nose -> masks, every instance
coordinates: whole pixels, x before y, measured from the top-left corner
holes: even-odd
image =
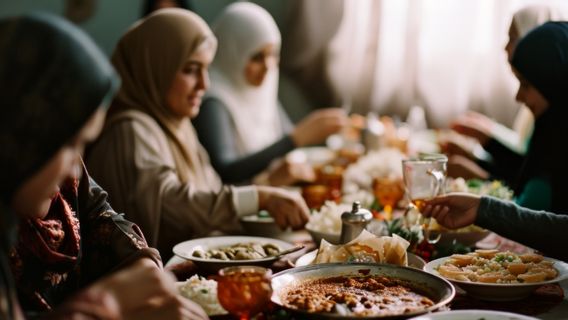
[[[519,87],[518,91],[517,89],[517,93],[515,97],[515,98],[517,102],[523,103],[525,102],[524,99],[524,95],[520,86]]]
[[[202,90],[206,90],[208,89],[210,85],[210,81],[208,71],[209,70],[205,69],[201,72],[197,85],[197,89]]]

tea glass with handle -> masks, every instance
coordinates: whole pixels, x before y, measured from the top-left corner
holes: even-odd
[[[409,206],[406,211],[405,218],[411,209],[415,209],[420,212],[424,208],[425,200],[443,193],[447,169],[447,157],[440,155],[436,156],[426,156],[418,158],[405,160],[402,161],[403,171],[403,178],[405,185],[405,189],[409,202]],[[442,235],[439,233],[432,234],[430,226],[431,222],[430,218],[421,217],[414,222],[420,224],[425,238],[429,243],[434,244],[438,242]]]

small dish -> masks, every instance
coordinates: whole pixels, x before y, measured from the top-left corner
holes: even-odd
[[[441,276],[437,270],[440,265],[444,264],[451,257],[445,257],[431,261],[425,265],[424,270],[430,273],[444,278],[463,289],[470,296],[481,300],[494,301],[510,301],[519,300],[527,297],[540,286],[547,284],[556,283],[568,278],[568,264],[555,259],[545,257],[545,260],[549,260],[554,262],[554,267],[558,272],[558,276],[552,280],[530,283],[514,283],[510,284],[492,283],[470,282],[451,279]]]
[[[309,233],[318,248],[320,244],[322,239],[324,239],[330,243],[333,244],[339,244],[340,242],[340,238],[341,234],[328,233],[317,231],[309,228],[305,228]]]
[[[487,320],[537,320],[537,318],[532,317],[513,313],[496,311],[486,310],[458,310],[454,311],[436,312],[423,315],[409,319],[410,320],[478,320],[482,319]]]
[[[242,236],[223,236],[219,237],[212,237],[195,239],[179,243],[173,249],[173,253],[180,257],[193,262],[199,268],[201,272],[210,273],[215,273],[219,270],[225,267],[244,265],[261,266],[269,267],[275,261],[280,257],[268,257],[260,259],[242,260],[226,260],[201,258],[193,256],[193,251],[200,250],[205,252],[211,249],[215,249],[230,246],[241,243],[257,243],[261,245],[268,244],[272,244],[277,246],[283,251],[295,247],[291,244],[277,239],[260,237]]]
[[[284,239],[286,234],[290,232],[289,230],[283,230],[277,225],[275,221],[272,217],[268,215],[263,215],[258,214],[252,215],[244,216],[240,218],[240,222],[247,235],[252,236],[266,237],[280,239]]]

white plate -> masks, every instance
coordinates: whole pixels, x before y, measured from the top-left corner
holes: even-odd
[[[437,312],[419,316],[409,319],[412,320],[478,320],[482,319],[487,320],[537,320],[537,318],[527,316],[513,313],[485,310],[456,310],[458,311]]]
[[[200,258],[192,256],[193,252],[198,249],[204,251],[234,245],[240,243],[257,243],[262,245],[267,244],[273,244],[278,246],[282,251],[293,247],[293,244],[276,239],[260,237],[242,236],[223,236],[219,237],[215,237],[201,238],[187,241],[177,244],[173,249],[173,253],[180,257],[191,261],[197,265],[200,270],[213,273],[225,267],[243,265],[269,266],[280,257],[268,257],[260,259],[244,260],[230,260],[208,259]]]
[[[486,283],[460,281],[443,277],[463,289],[469,295],[478,299],[492,301],[510,301],[523,299],[528,296],[539,287],[546,284],[556,283],[568,278],[568,264],[555,259],[545,257],[545,260],[550,260],[554,262],[554,267],[558,272],[558,276],[551,280],[534,283],[520,283],[508,284]],[[445,257],[434,260],[426,264],[424,270],[435,275],[442,277],[436,269],[451,257]]]

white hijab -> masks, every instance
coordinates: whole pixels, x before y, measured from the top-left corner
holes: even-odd
[[[568,20],[568,7],[541,5],[531,5],[518,10],[513,17],[513,21],[519,34],[519,39],[525,36],[529,31],[549,21],[564,21]]]
[[[261,86],[257,87],[252,86],[246,81],[244,73],[245,67],[250,58],[263,46],[267,44],[275,44],[277,52],[280,50],[281,38],[277,25],[268,12],[258,5],[247,2],[238,2],[228,6],[220,15],[212,25],[213,31],[218,40],[218,50],[210,72],[211,80],[211,88],[207,95],[221,100],[225,105],[233,120],[236,130],[235,137],[240,155],[246,155],[262,149],[282,137],[284,133],[281,122],[277,100],[279,71],[277,66],[269,70]]]

